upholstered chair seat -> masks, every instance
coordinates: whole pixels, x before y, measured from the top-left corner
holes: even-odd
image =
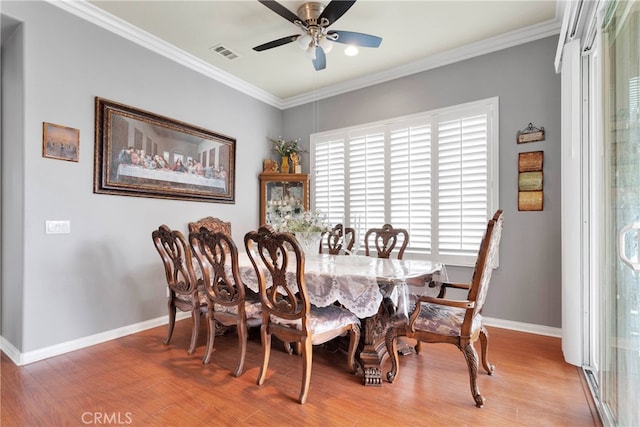
[[[200,306],[204,313],[204,311],[206,308],[207,300],[203,286],[199,286],[198,289],[198,298],[200,305]],[[176,294],[176,299],[186,302],[189,302],[191,299],[191,297],[187,295],[181,294]]]
[[[414,322],[414,328],[421,331],[430,332],[442,335],[451,336],[459,336],[461,333],[461,327],[466,313],[466,309],[456,307],[444,306],[440,306],[432,304],[425,304],[421,310],[419,315]],[[476,335],[482,325],[482,315],[478,314],[473,318],[471,330],[471,336]]]
[[[248,322],[251,323],[250,320],[258,320],[257,325],[259,325],[261,317],[261,304],[259,300],[254,300],[252,301],[244,301],[244,310],[247,317]],[[238,315],[239,309],[237,305],[231,306],[227,306],[219,304],[214,304],[214,310],[217,312],[223,312],[235,315]],[[206,301],[206,295],[205,298]]]
[[[352,324],[356,324],[360,325],[360,321],[356,315],[338,306],[319,307],[311,306],[310,316],[307,325],[310,332],[315,335],[322,334],[331,330],[343,328]],[[273,323],[289,326],[294,326],[297,330],[302,330],[302,323],[300,319],[290,320],[273,315],[269,317]]]

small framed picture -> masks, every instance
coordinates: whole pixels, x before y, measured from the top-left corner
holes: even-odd
[[[72,128],[45,122],[43,122],[43,157],[69,161],[78,162],[79,156],[79,130]]]
[[[278,173],[278,166],[275,160],[271,159],[265,159],[263,163],[263,173]]]

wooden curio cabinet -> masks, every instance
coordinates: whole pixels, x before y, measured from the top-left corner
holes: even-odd
[[[281,217],[289,213],[299,213],[309,209],[309,174],[304,174],[261,173],[260,176],[260,225],[267,224],[273,224]]]

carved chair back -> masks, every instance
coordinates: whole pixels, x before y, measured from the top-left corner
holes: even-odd
[[[401,260],[409,242],[409,235],[407,229],[395,228],[390,224],[385,224],[380,228],[372,228],[367,231],[364,237],[365,255],[369,257],[374,248],[378,258],[390,258],[390,257],[397,245],[400,245],[396,257]]]
[[[482,240],[475,266],[469,291],[467,296],[467,300],[473,303],[473,307],[467,309],[461,330],[461,334],[465,335],[470,335],[474,317],[481,313],[485,302],[493,270],[496,264],[504,221],[502,210],[498,210],[489,222]]]
[[[261,226],[258,231],[253,231],[246,234],[245,239],[246,250],[257,275],[261,302],[263,307],[263,320],[268,321],[271,315],[290,321],[302,321],[302,331],[307,330],[310,307],[306,285],[304,278],[304,258],[303,251],[294,235],[286,232],[275,232],[271,226]],[[271,279],[268,284],[265,274],[265,268]]]
[[[152,231],[152,238],[156,249],[162,259],[165,271],[167,283],[171,292],[182,295],[190,296],[197,291],[198,283],[192,261],[192,255],[191,248],[180,231],[176,230],[171,230],[167,225],[162,225],[157,230]]]
[[[245,297],[245,289],[240,277],[238,262],[238,251],[234,242],[224,231],[214,232],[203,226],[199,232],[190,232],[189,239],[203,277],[204,289],[208,299],[215,304],[219,304],[226,307],[238,306],[238,310],[244,315],[244,308],[242,303]]]
[[[204,227],[208,230],[212,232],[222,232],[231,237],[231,223],[222,220],[211,216],[202,218],[197,221],[191,222],[187,225],[190,233],[195,232],[199,232],[202,227]]]
[[[332,229],[324,233],[320,245],[320,253],[323,253],[325,243],[329,254],[334,255],[345,254],[349,254],[354,245],[355,231],[352,227],[345,227],[340,223],[335,225]]]

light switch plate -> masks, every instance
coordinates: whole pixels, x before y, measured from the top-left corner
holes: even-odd
[[[70,234],[70,220],[45,220],[45,234]]]

